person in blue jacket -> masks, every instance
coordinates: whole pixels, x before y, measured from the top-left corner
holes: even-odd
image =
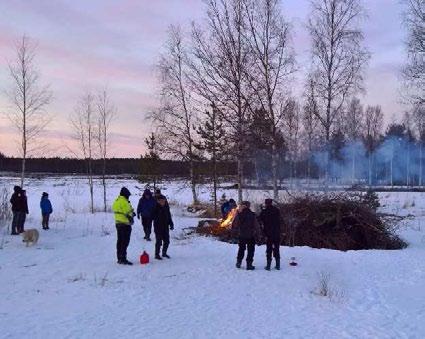
[[[50,214],[53,212],[52,205],[48,197],[48,193],[44,192],[43,191],[40,203],[40,205],[42,216],[42,227],[45,231],[49,229],[49,222]]]
[[[224,219],[226,219],[228,215],[231,211],[232,210],[237,207],[237,205],[234,199],[233,200],[232,198],[227,201],[224,202],[221,207],[222,217]]]
[[[137,211],[137,218],[141,220],[145,235],[144,240],[151,241],[150,234],[151,236],[153,217],[153,213],[157,204],[156,200],[153,196],[151,191],[148,189],[146,189],[143,194],[138,204]]]

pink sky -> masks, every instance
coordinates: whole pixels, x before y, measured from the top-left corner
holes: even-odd
[[[89,1],[81,0],[68,1],[62,0],[9,0],[0,2],[0,112],[8,111],[8,103],[3,93],[8,85],[7,61],[13,58],[14,40],[25,34],[38,41],[38,52],[37,59],[43,82],[50,84],[55,98],[47,110],[54,118],[43,138],[50,146],[45,155],[69,155],[68,147],[72,147],[68,119],[81,95],[88,90],[96,90],[107,86],[118,110],[118,117],[113,125],[113,146],[110,155],[136,157],[144,152],[144,139],[152,127],[144,116],[157,106],[157,84],[154,67],[166,36],[167,26],[178,23],[188,26],[192,19],[198,20],[202,18],[203,0],[93,0]],[[381,104],[388,120],[400,117],[405,109],[399,102],[399,70],[405,58],[403,45],[404,33],[401,27],[401,8],[398,1],[390,0],[364,1],[369,17],[364,24],[366,43],[372,53],[372,57],[366,77],[366,94],[362,99],[365,104]],[[308,37],[305,30],[305,18],[308,12],[308,0],[283,0],[284,10],[294,29],[293,38],[300,70],[294,92],[298,92],[308,65]],[[16,145],[18,135],[5,117],[0,115],[0,152],[17,156]]]

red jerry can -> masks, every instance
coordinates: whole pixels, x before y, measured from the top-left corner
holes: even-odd
[[[149,255],[146,251],[142,251],[144,252],[140,255],[140,264],[145,265],[143,264],[148,264],[149,262]]]

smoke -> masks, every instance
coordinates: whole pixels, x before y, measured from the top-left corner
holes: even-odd
[[[323,150],[313,153],[313,159],[315,164],[319,170],[319,176],[323,176],[327,175],[330,180],[336,180],[347,183],[382,185],[416,185],[423,184],[423,146],[413,141],[400,137],[388,137],[375,149],[369,153],[361,141],[346,143],[338,147],[333,146],[327,147]]]

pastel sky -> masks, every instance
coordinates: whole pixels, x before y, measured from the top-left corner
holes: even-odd
[[[0,0],[0,112],[8,111],[8,105],[4,92],[10,83],[6,63],[14,57],[14,41],[25,34],[38,42],[37,63],[44,83],[49,84],[55,97],[48,109],[53,118],[43,138],[50,145],[45,156],[66,156],[73,147],[68,119],[81,95],[88,90],[93,91],[107,86],[118,111],[118,116],[113,125],[113,143],[110,155],[136,157],[145,152],[144,139],[151,129],[150,122],[146,120],[146,114],[156,107],[158,101],[157,94],[158,85],[155,74],[155,66],[166,36],[167,26],[180,23],[188,27],[191,20],[202,20],[204,5],[201,0],[33,0]],[[400,102],[399,72],[405,58],[403,41],[405,37],[401,24],[402,9],[398,0],[371,0],[363,2],[369,14],[363,25],[367,45],[373,56],[368,67],[365,86],[368,93],[361,98],[365,104],[381,105],[388,120],[400,118],[405,109]],[[308,63],[309,40],[305,27],[305,21],[309,8],[309,0],[283,0],[283,11],[293,27],[293,39],[299,70],[294,88],[295,94],[299,93]],[[0,151],[9,155],[17,155],[18,134],[4,115],[0,115]]]

